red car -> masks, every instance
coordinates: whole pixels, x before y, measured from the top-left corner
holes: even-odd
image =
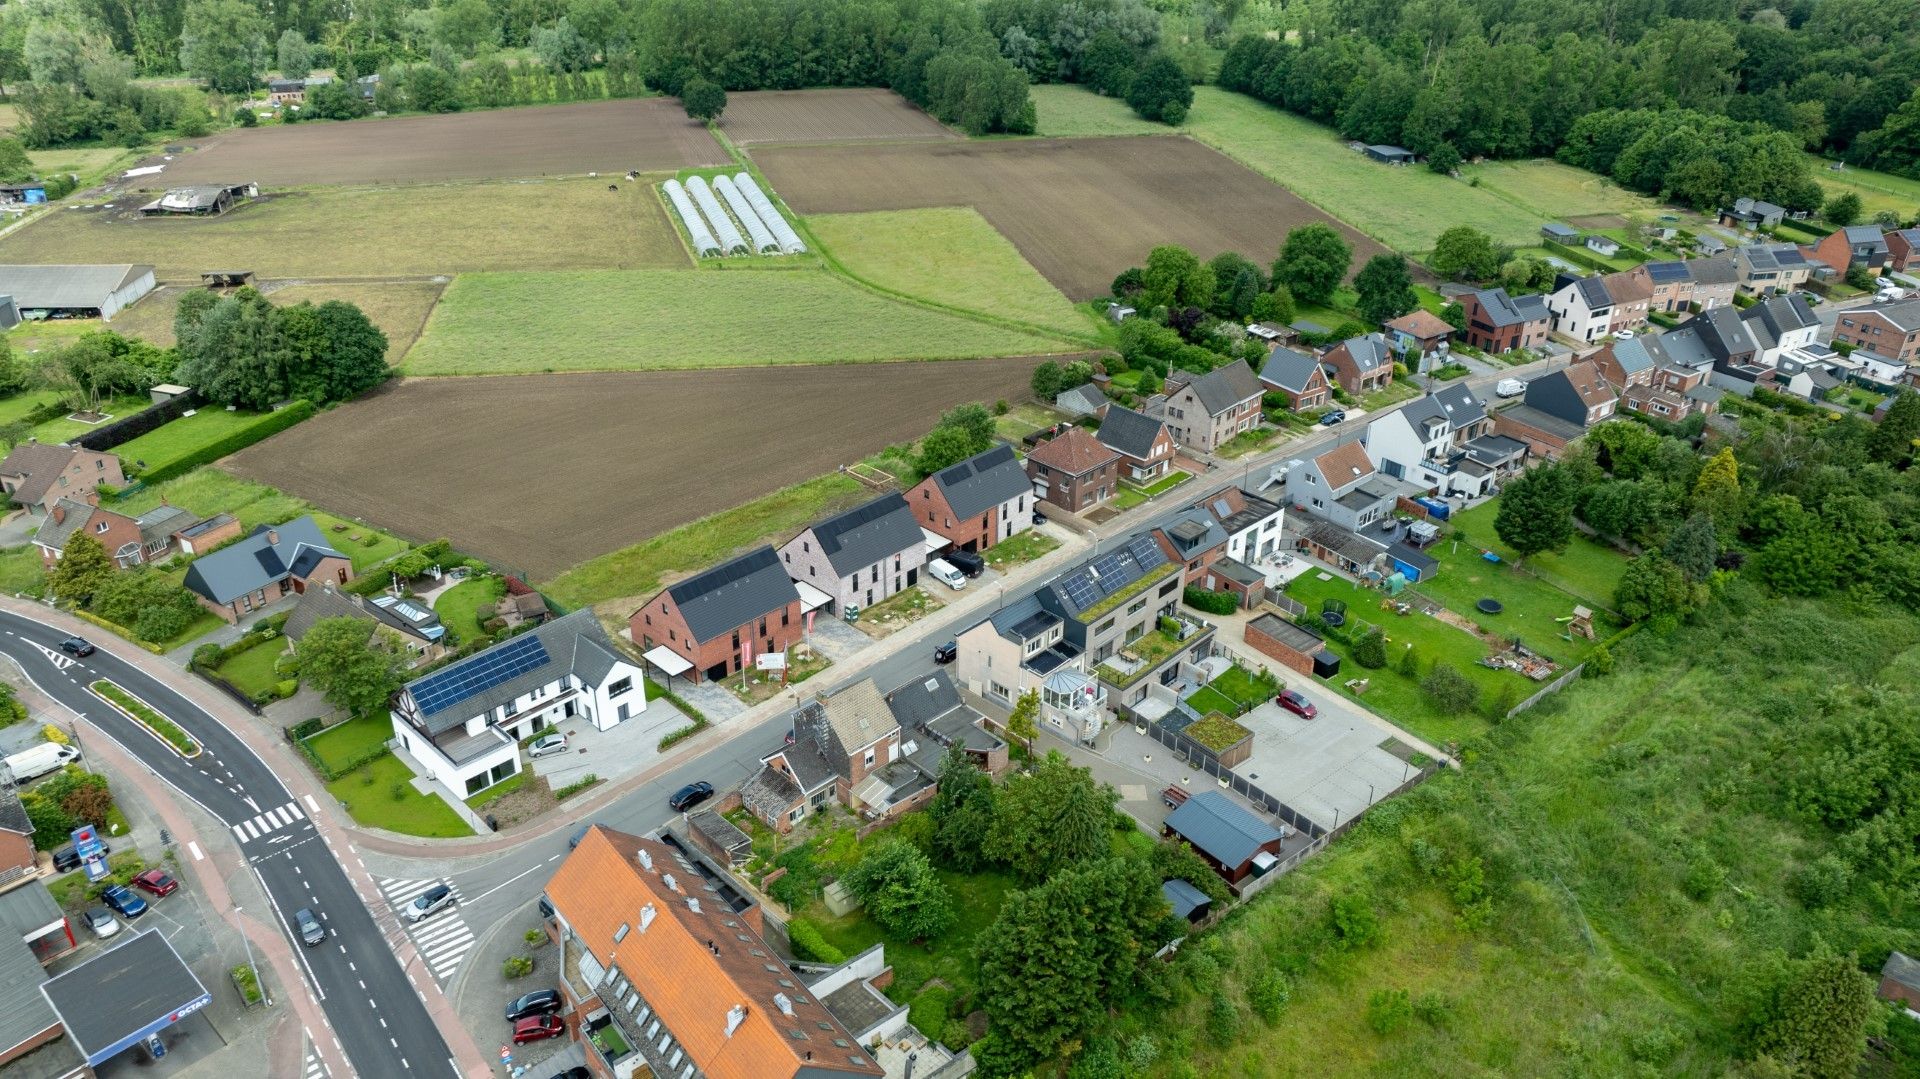
[[[524,1018],[516,1021],[513,1027],[512,1039],[515,1044],[520,1044],[547,1039],[562,1035],[566,1029],[564,1021],[557,1016],[549,1014]]]
[[[132,879],[133,885],[155,897],[163,897],[170,894],[177,889],[179,883],[162,869],[150,869],[139,874]]]
[[[1275,703],[1287,710],[1307,719],[1314,719],[1317,715],[1317,708],[1301,694],[1292,690],[1284,690],[1275,697]]]

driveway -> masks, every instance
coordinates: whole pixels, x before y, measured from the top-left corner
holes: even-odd
[[[875,640],[840,618],[827,615],[824,610],[816,615],[810,637],[810,644],[821,654],[836,664],[844,663],[862,650],[875,644]]]
[[[15,510],[0,521],[0,549],[26,545],[37,530],[42,520],[31,515],[25,510]]]
[[[1290,683],[1316,704],[1320,714],[1313,720],[1305,720],[1268,701],[1239,720],[1255,734],[1251,757],[1234,770],[1318,824],[1329,830],[1361,813],[1418,772],[1403,758],[1380,747],[1397,739],[1392,728],[1377,722],[1371,715],[1308,680],[1293,679]]]
[[[687,724],[688,718],[666,699],[649,700],[645,711],[602,732],[579,716],[565,720],[556,728],[568,738],[568,751],[532,760],[533,771],[556,789],[578,781],[590,773],[606,781],[618,781],[647,768],[659,759],[658,742],[664,735]]]

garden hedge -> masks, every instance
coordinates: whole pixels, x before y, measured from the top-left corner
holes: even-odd
[[[1239,598],[1232,593],[1210,591],[1196,586],[1188,585],[1184,590],[1183,601],[1189,606],[1202,612],[1225,616],[1235,614],[1239,609]]]
[[[834,965],[844,964],[846,957],[843,953],[825,940],[818,928],[804,918],[792,918],[787,925],[789,942],[797,959]]]
[[[138,476],[144,484],[152,485],[172,479],[252,445],[310,418],[315,410],[311,402],[298,400],[262,418],[255,424],[209,443],[196,451]]]

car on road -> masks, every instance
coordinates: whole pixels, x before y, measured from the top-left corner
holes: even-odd
[[[1525,390],[1525,384],[1522,380],[1515,378],[1500,379],[1496,384],[1495,389],[1496,395],[1502,398],[1509,398],[1521,395]]]
[[[105,907],[96,907],[86,911],[83,916],[85,922],[96,938],[103,939],[113,936],[120,930],[120,924],[111,910]]]
[[[455,903],[455,897],[449,885],[439,884],[430,888],[412,900],[403,910],[403,915],[408,922],[417,922]]]
[[[149,869],[135,876],[132,881],[133,886],[155,897],[163,897],[170,894],[178,888],[178,882],[163,870],[157,869]]]
[[[957,642],[951,640],[935,647],[933,658],[936,664],[943,665],[954,662],[957,657]]]
[[[528,755],[530,759],[538,759],[546,756],[566,753],[568,746],[565,734],[555,733],[540,737],[528,746]]]
[[[545,989],[526,994],[506,1005],[505,1016],[509,1022],[515,1022],[529,1017],[550,1014],[560,1011],[564,1005],[564,1000],[556,989]]]
[[[984,560],[978,553],[955,549],[942,556],[945,560],[958,569],[969,579],[978,578],[987,566]]]
[[[565,1023],[557,1016],[549,1014],[529,1017],[516,1021],[513,1026],[512,1041],[516,1044],[521,1044],[548,1039],[562,1035],[566,1029]]]
[[[130,921],[138,918],[148,911],[148,904],[139,895],[122,885],[109,885],[102,894],[102,899],[115,911]]]
[[[1332,426],[1341,423],[1346,417],[1345,411],[1341,409],[1331,409],[1321,415],[1320,423],[1324,426]]]
[[[576,848],[586,835],[598,822],[588,822],[581,825],[572,835],[569,840],[569,850]]]
[[[684,812],[711,797],[715,791],[710,783],[705,781],[697,781],[681,788],[669,798],[669,807],[676,812]]]
[[[1287,710],[1306,719],[1314,719],[1317,715],[1317,707],[1301,694],[1293,690],[1284,690],[1274,697],[1275,703]]]
[[[79,868],[81,861],[74,844],[69,843],[54,850],[51,855],[54,869],[58,872],[67,872]],[[101,842],[103,856],[111,854],[111,848],[103,838]]]
[[[83,658],[92,654],[96,651],[95,646],[84,639],[77,636],[72,636],[63,640],[60,645],[61,651],[78,658]]]
[[[309,908],[300,908],[294,912],[293,919],[297,931],[304,945],[315,948],[326,940],[326,931],[313,910]]]

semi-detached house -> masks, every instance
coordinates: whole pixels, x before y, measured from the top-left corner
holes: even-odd
[[[1491,433],[1492,422],[1482,401],[1462,382],[1455,382],[1370,422],[1364,438],[1367,455],[1382,474],[1445,494],[1460,494],[1475,498],[1488,492],[1501,478],[1518,470],[1525,458],[1526,445]]]
[[[454,799],[467,798],[510,778],[522,768],[518,743],[541,729],[578,717],[603,731],[646,710],[644,676],[639,666],[627,660],[607,637],[591,610],[582,610],[544,624],[405,684],[390,711],[395,736],[418,772],[442,783]]]
[[[778,549],[782,564],[804,598],[834,614],[842,614],[850,605],[866,608],[916,584],[926,561],[927,540],[901,493],[893,492],[810,526]]]
[[[1095,435],[1098,442],[1120,455],[1120,476],[1135,483],[1149,484],[1170,471],[1175,452],[1174,440],[1163,421],[1115,404],[1105,407],[1100,426]]]
[[[1260,382],[1265,389],[1286,395],[1289,410],[1297,412],[1324,407],[1331,402],[1331,384],[1318,358],[1286,346],[1277,346],[1271,351],[1260,372]]]
[[[1149,411],[1163,419],[1177,442],[1203,453],[1212,453],[1231,438],[1254,429],[1261,421],[1261,384],[1250,367],[1237,360],[1200,376],[1179,369],[1169,373],[1164,383],[1164,398]]]
[[[1010,446],[1000,445],[930,475],[906,493],[906,500],[920,527],[945,539],[959,549],[971,552],[983,551],[1032,527],[1033,497],[1031,480]]]
[[[1034,448],[1028,455],[1026,467],[1033,484],[1033,497],[1075,514],[1092,509],[1107,501],[1117,492],[1121,455],[1082,428],[1069,426],[1064,432]]]
[[[718,681],[754,665],[755,655],[782,652],[805,634],[811,611],[804,609],[801,596],[773,547],[763,546],[668,587],[632,613],[629,619],[630,638],[643,649],[645,661],[669,677],[684,676],[694,681]]]
[[[1833,340],[1854,346],[1857,355],[1863,352],[1884,364],[1920,366],[1920,299],[1909,299],[1877,304],[1840,312]]]

